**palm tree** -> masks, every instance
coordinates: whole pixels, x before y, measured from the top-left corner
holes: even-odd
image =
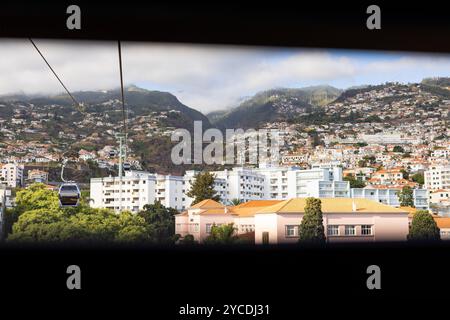
[[[235,228],[233,223],[229,223],[231,224],[226,224],[219,226],[214,225],[211,227],[211,231],[209,236],[205,239],[204,243],[207,244],[220,244],[218,245],[230,244],[235,243],[238,238],[236,234],[236,228]]]

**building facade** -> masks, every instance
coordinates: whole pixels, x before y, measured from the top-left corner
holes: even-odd
[[[29,183],[48,183],[48,172],[36,169],[32,170],[29,170],[27,179]]]
[[[384,189],[376,188],[367,187],[363,188],[351,188],[351,198],[356,198],[367,199],[395,207],[400,207],[400,203],[398,193],[401,192],[401,189],[389,188],[382,188]],[[417,209],[428,210],[429,208],[428,193],[426,189],[413,189],[413,195],[414,205]]]
[[[317,197],[322,198],[350,198],[350,185],[348,181],[342,181],[342,168],[338,167],[333,168],[316,168],[305,170],[293,170],[288,172],[288,197],[284,198],[284,200],[291,198]]]
[[[216,177],[226,182],[226,202],[230,201],[234,199],[238,199],[244,202],[255,200],[262,200],[266,198],[266,188],[265,190],[266,179],[263,174],[252,169],[243,167],[236,167],[231,170],[216,171],[212,172]]]
[[[156,196],[156,178],[154,175],[144,172],[128,171],[122,178],[116,177],[92,178],[90,184],[90,195],[91,201],[90,205],[95,208],[103,208],[110,209],[115,211],[128,210],[133,212],[137,212],[143,209],[144,205],[154,203]]]
[[[9,163],[2,165],[0,169],[0,183],[3,183],[2,182],[8,186],[13,188],[22,187],[24,182],[24,166],[13,163]]]
[[[425,183],[425,188],[429,190],[450,189],[450,166],[432,166],[424,173]]]
[[[196,241],[201,242],[207,238],[213,225],[233,224],[238,235],[249,233],[253,236],[255,244],[278,244],[297,243],[299,239],[299,229],[304,213],[306,201],[305,197],[281,201],[277,200],[267,201],[252,201],[238,206],[228,207],[211,200],[206,200],[190,208],[184,212],[176,216],[175,230],[182,238],[190,233]],[[394,241],[406,241],[409,230],[409,223],[408,212],[400,209],[367,199],[331,198],[323,198],[322,203],[323,221],[327,242],[355,242]]]

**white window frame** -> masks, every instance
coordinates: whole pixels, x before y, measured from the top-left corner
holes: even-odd
[[[354,225],[345,225],[345,236],[356,236],[356,226]],[[349,230],[353,230],[353,233],[349,234],[351,233],[348,233],[348,231],[351,226],[353,228]]]
[[[288,238],[295,238],[299,237],[299,225],[285,225],[285,237]],[[292,227],[293,229],[291,231],[293,230],[293,235],[289,234],[288,231]]]
[[[327,236],[339,236],[340,234],[339,225],[327,225]],[[336,231],[336,233],[330,233],[330,230]]]
[[[361,225],[361,235],[364,236],[372,236],[373,234],[373,225]],[[365,228],[365,227],[369,227],[370,233],[366,233],[364,232]]]

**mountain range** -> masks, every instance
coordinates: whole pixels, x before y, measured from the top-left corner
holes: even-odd
[[[305,87],[306,88],[276,88],[260,92],[244,100],[235,107],[212,112],[205,115],[191,107],[187,106],[179,101],[177,97],[167,92],[147,90],[133,85],[125,87],[125,99],[130,119],[142,116],[149,116],[156,113],[176,111],[163,119],[161,126],[192,129],[193,121],[198,120],[203,122],[203,129],[213,126],[220,129],[231,128],[256,128],[267,123],[287,120],[319,111],[326,105],[332,102],[341,102],[359,93],[383,87],[383,85],[355,87],[343,90],[326,85]],[[0,103],[4,104],[2,111],[2,117],[13,116],[15,109],[20,102],[30,104],[37,108],[52,106],[58,114],[64,116],[63,122],[82,121],[82,115],[76,113],[71,100],[66,94],[52,95],[33,95],[17,94],[0,96]],[[82,91],[72,93],[76,100],[84,104],[85,112],[99,115],[104,114],[110,122],[117,123],[121,122],[121,94],[119,89],[99,91]],[[424,89],[440,96],[450,98],[450,78],[425,78],[420,84]],[[11,101],[15,103],[15,107],[11,105]]]

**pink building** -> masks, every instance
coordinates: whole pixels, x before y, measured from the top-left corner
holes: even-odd
[[[233,223],[239,235],[254,231],[256,244],[263,244],[294,243],[298,241],[298,230],[303,216],[306,198],[296,198],[283,201],[252,201],[233,207],[227,207],[212,200],[205,200],[190,208],[186,211],[176,216],[176,232],[183,237],[187,234],[192,234],[197,241],[202,242],[208,235],[212,225],[217,225]],[[407,211],[365,199],[337,198],[322,198],[322,205],[323,219],[327,240],[331,242],[364,241],[405,241],[409,232]]]

